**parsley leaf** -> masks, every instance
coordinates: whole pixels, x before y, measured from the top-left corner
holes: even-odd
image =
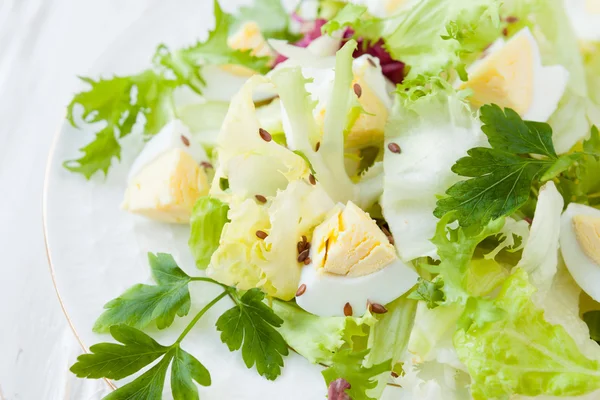
[[[103,400],[161,400],[166,375],[172,356],[170,352],[158,363],[135,380],[112,392],[103,398]]]
[[[259,374],[270,380],[276,379],[281,373],[281,368],[284,364],[282,356],[288,356],[288,347],[280,333],[275,328],[282,326],[283,320],[276,315],[271,308],[263,303],[265,294],[257,288],[248,291],[241,297],[235,296],[236,305],[227,311],[218,319],[216,324],[217,330],[221,332],[221,339],[231,351],[242,349],[242,357],[247,367],[251,368],[254,364]]]
[[[486,135],[492,148],[473,148],[467,152],[468,156],[458,160],[452,168],[453,172],[470,179],[460,181],[448,189],[444,198],[438,200],[434,215],[439,218],[449,212],[454,212],[461,226],[482,225],[488,222],[513,213],[523,206],[529,199],[532,185],[535,181],[552,178],[569,167],[579,156],[568,155],[564,157],[558,157],[552,143],[552,130],[548,124],[522,120],[516,112],[508,108],[503,110],[498,105],[485,105],[481,109],[482,130]]]
[[[199,400],[199,395],[194,381],[204,386],[209,386],[211,382],[210,372],[194,357],[180,348],[181,342],[206,312],[219,301],[228,294],[230,290],[225,290],[201,310],[188,325],[176,341],[170,346],[166,347],[161,345],[149,336],[138,329],[122,324],[111,326],[110,332],[114,339],[123,344],[107,343],[96,344],[90,348],[91,354],[86,354],[79,356],[76,363],[71,367],[71,371],[79,377],[96,378],[122,379],[141,370],[162,356],[161,360],[151,368],[132,381],[108,395],[103,399],[137,399],[141,400],[152,399],[161,400],[167,371],[172,361],[171,374],[171,386],[174,399],[182,399]]]
[[[80,78],[90,85],[90,89],[76,94],[67,109],[67,118],[73,126],[77,127],[74,114],[75,107],[79,104],[83,109],[82,118],[85,123],[101,123],[105,125],[96,133],[95,140],[81,149],[84,155],[78,159],[65,161],[64,166],[71,171],[83,174],[88,180],[96,172],[101,171],[106,175],[113,159],[120,159],[120,145],[117,140],[130,134],[139,117],[143,117],[145,134],[152,135],[156,133],[172,118],[174,113],[172,101],[172,95],[177,83],[151,70],[147,70],[138,75],[125,77],[114,77],[110,79],[102,79],[95,81],[89,78]]]
[[[137,284],[127,290],[117,298],[110,301],[103,307],[107,310],[99,317],[94,326],[93,330],[97,332],[107,332],[112,325],[123,323],[136,328],[143,329],[155,320],[158,329],[164,329],[172,324],[176,315],[181,317],[188,314],[191,302],[188,285],[192,278],[180,269],[171,255],[162,253],[155,255],[149,252],[148,256],[153,276],[158,285]]]
[[[111,326],[110,332],[114,339],[123,344],[105,343],[96,344],[90,347],[91,354],[84,354],[78,357],[78,362],[70,369],[76,376],[95,379],[103,377],[118,380],[135,373],[168,352],[169,348],[159,344],[149,336],[138,330],[123,324]]]
[[[439,277],[437,277],[431,281],[419,278],[416,290],[412,292],[408,295],[408,298],[416,300],[424,301],[429,309],[432,309],[438,306],[445,301],[445,295],[443,291],[444,281]]]
[[[281,0],[255,0],[252,5],[244,6],[239,9],[238,13],[235,17],[235,22],[234,29],[243,23],[249,21],[253,21],[257,23],[261,30],[262,35],[266,39],[275,39],[286,40],[292,43],[301,38],[299,35],[295,34],[290,31],[290,16],[282,4]]]
[[[341,378],[350,385],[349,389],[346,384],[344,388],[352,400],[375,400],[367,395],[367,391],[376,387],[377,385],[376,377],[380,374],[391,370],[391,360],[390,360],[368,367],[363,366],[363,361],[370,350],[354,352],[350,349],[344,349],[337,352],[333,357],[333,364],[328,368],[322,371],[322,374],[328,387],[335,381]]]
[[[173,352],[173,360],[171,372],[171,385],[174,399],[183,399],[198,398],[198,391],[196,386],[193,381],[195,381],[203,386],[211,386],[211,379],[209,371],[195,358],[177,346]]]

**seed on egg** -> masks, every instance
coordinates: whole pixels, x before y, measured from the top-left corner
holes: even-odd
[[[259,238],[264,240],[265,239],[269,236],[268,235],[266,232],[259,230],[257,231],[256,232],[256,236]]]
[[[184,145],[188,147],[190,146],[190,142],[188,138],[186,136],[182,135],[180,136],[182,141]]]
[[[313,174],[310,174],[309,177],[309,181],[312,185],[316,185],[316,180]]]
[[[343,311],[345,316],[352,316],[353,314],[352,306],[347,302],[344,306]]]
[[[298,288],[296,293],[295,296],[297,297],[301,296],[305,293],[306,289],[306,285],[305,284],[301,284]]]
[[[201,167],[205,169],[212,169],[214,168],[212,164],[208,162],[204,161],[203,160],[200,164]]]
[[[396,143],[392,142],[388,144],[388,149],[393,153],[400,154],[401,152],[401,150],[400,146]]]
[[[306,258],[303,263],[305,264],[303,265],[309,265],[312,261],[310,257],[306,257]]]

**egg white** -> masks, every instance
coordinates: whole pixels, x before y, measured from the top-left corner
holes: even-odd
[[[558,107],[558,104],[565,92],[569,78],[569,73],[567,69],[560,65],[546,66],[542,65],[541,55],[538,43],[528,28],[524,28],[513,36],[509,41],[523,36],[531,43],[533,50],[533,72],[532,101],[529,108],[523,117],[526,120],[542,122],[546,122]],[[468,70],[470,72],[475,70],[484,62],[487,57],[504,48],[507,42],[501,38],[496,41],[486,50],[484,58],[473,63]]]
[[[383,305],[389,303],[408,291],[416,284],[418,275],[412,268],[398,259],[384,268],[374,273],[358,277],[349,277],[331,274],[317,270],[312,264],[303,267],[301,275],[300,284],[306,285],[306,291],[300,296],[296,297],[296,301],[299,306],[310,313],[323,317],[338,316],[344,316],[344,307],[347,302],[352,306],[354,316],[362,316],[367,310],[367,301]]]
[[[189,129],[181,120],[173,120],[163,127],[160,132],[150,139],[146,144],[131,166],[128,176],[128,182],[131,183],[137,174],[138,175],[144,167],[151,163],[164,153],[174,149],[180,149],[191,155],[197,163],[208,160],[207,154],[201,144],[196,142],[193,138]],[[188,147],[184,142],[182,137],[185,137],[189,143]]]
[[[597,41],[600,40],[600,12],[594,12],[587,4],[592,2],[589,0],[565,0],[565,7],[574,29],[578,37],[585,40]]]
[[[577,238],[573,222],[573,217],[580,215],[588,215],[594,217],[600,217],[600,210],[581,204],[571,203],[564,212],[561,219],[560,245],[563,258],[568,269],[577,284],[589,295],[596,301],[600,301],[600,265],[596,264],[591,258],[586,255]]]

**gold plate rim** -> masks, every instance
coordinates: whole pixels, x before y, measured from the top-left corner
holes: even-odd
[[[63,116],[60,121],[58,128],[55,130],[46,160],[43,184],[42,205],[42,222],[44,242],[46,256],[52,282],[60,306],[70,328],[84,353],[89,354],[88,350],[76,329],[68,313],[64,302],[61,296],[60,291],[57,285],[57,281],[50,248],[47,219],[49,183],[51,171],[58,142],[62,132],[62,129],[66,120],[66,108],[63,112]],[[110,379],[102,378],[113,391],[118,388]],[[0,391],[0,400],[2,400],[2,394]]]

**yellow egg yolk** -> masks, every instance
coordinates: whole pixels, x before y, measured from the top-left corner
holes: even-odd
[[[397,258],[394,246],[390,244],[387,237],[370,217],[370,216],[352,202],[348,202],[345,208],[338,207],[327,220],[315,228],[312,241],[313,251],[313,265],[327,273],[352,277],[363,276],[379,271]]]
[[[527,36],[519,35],[510,40],[500,49],[494,52],[482,61],[480,65],[470,72],[468,81],[461,85],[462,90],[467,88],[472,90],[471,102],[474,106],[479,107],[485,104],[496,104],[502,107],[508,107],[523,115],[528,111],[533,101],[534,46]]]
[[[162,155],[145,167],[133,180],[127,190],[122,208],[130,212],[142,215],[155,220],[174,223],[188,223],[194,204],[198,198],[208,193],[209,187],[205,172],[188,153],[180,149],[174,149]]]
[[[587,256],[600,266],[600,217],[592,217],[588,215],[577,215],[573,217],[573,224],[578,242]]]

